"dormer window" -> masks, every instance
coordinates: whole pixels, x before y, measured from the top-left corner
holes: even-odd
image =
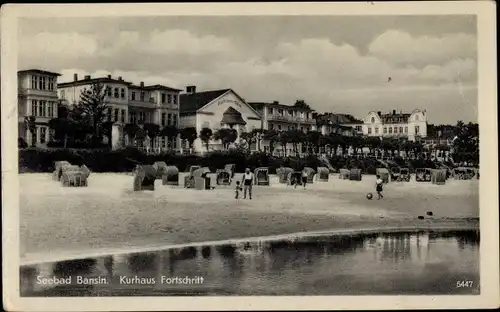
[[[371,123],[375,123],[375,119],[373,116],[371,119]]]
[[[419,120],[419,116],[417,114],[415,117],[416,122],[417,121]]]

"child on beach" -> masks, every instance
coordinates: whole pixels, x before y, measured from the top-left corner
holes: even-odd
[[[235,199],[238,199],[239,197],[239,191],[243,190],[242,189],[240,185],[240,181],[236,181],[235,194]]]
[[[376,190],[378,197],[377,199],[379,200],[379,199],[383,198],[382,192],[383,190],[383,181],[380,176],[381,175],[376,175]]]

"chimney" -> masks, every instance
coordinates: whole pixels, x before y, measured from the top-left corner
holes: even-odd
[[[142,80],[140,83],[141,88],[142,87],[144,87],[144,82]]]
[[[85,80],[90,80],[91,78],[91,76],[89,75],[85,75]]]
[[[123,80],[121,75],[120,77],[119,75],[118,80],[121,81]]]
[[[273,101],[273,104],[279,104],[279,101]]]
[[[186,86],[186,91],[188,94],[192,94],[196,93],[196,86],[192,86],[193,85],[189,86]]]
[[[76,73],[74,73],[74,81],[78,81],[78,74]]]
[[[393,110],[393,115],[396,115],[396,110]]]
[[[381,115],[381,111],[378,111],[377,114],[380,118]]]
[[[111,75],[107,75],[108,79],[111,79],[113,77]]]

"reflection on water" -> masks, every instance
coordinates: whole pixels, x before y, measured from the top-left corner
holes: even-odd
[[[331,236],[312,237],[278,241],[250,242],[239,245],[226,245],[190,247],[124,255],[115,255],[92,259],[75,260],[20,267],[21,296],[100,296],[207,295],[357,295],[398,294],[479,294],[479,233],[475,231],[433,232]],[[457,287],[457,281],[473,281],[473,287]]]

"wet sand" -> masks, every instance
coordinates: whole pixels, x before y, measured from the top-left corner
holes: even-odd
[[[318,182],[308,185],[306,190],[278,184],[275,176],[271,176],[271,186],[255,186],[252,200],[234,199],[233,186],[222,186],[210,191],[199,191],[178,186],[163,186],[160,179],[156,181],[155,191],[132,192],[132,176],[125,174],[94,174],[90,175],[88,188],[63,188],[59,183],[51,180],[51,174],[20,174],[20,245],[22,261],[32,261],[46,256],[71,252],[82,254],[104,250],[125,248],[129,249],[208,241],[303,232],[346,229],[405,227],[428,228],[438,228],[479,227],[479,208],[478,181],[448,181],[446,185],[440,186],[427,183],[393,183],[386,186],[383,200],[367,200],[365,196],[369,192],[374,193],[375,176],[364,176],[361,182],[339,180],[336,175],[332,175],[329,182]],[[434,212],[432,217],[425,216],[427,210]],[[424,221],[416,218],[420,215],[424,215]]]

